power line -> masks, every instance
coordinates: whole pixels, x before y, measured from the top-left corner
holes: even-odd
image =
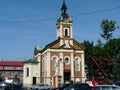
[[[47,21],[56,20],[58,18],[49,18],[47,19],[36,19],[32,20],[28,19],[29,20],[22,20],[24,19],[20,20],[8,21],[0,21],[0,23],[23,23],[32,22],[36,22]],[[77,15],[70,16],[73,17],[86,16],[92,14],[100,13],[109,11],[113,10],[118,9],[120,8],[120,6],[115,7],[111,8],[95,11],[86,13]]]
[[[24,19],[20,20],[8,21],[0,21],[0,23],[21,23],[34,22],[47,21],[55,20],[57,18],[51,18],[47,19],[36,19],[32,20],[28,19],[29,20],[22,20]]]
[[[118,9],[120,8],[120,6],[116,7],[107,9],[100,10],[87,13],[76,15],[75,15],[71,17],[76,17],[88,15],[98,13],[109,11],[113,10]]]

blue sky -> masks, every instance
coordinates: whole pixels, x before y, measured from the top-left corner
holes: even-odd
[[[56,40],[56,21],[59,17],[61,13],[61,11],[60,11],[63,1],[61,0],[0,0],[0,60],[25,60],[30,58],[33,57],[34,47],[37,45],[43,47],[47,44],[55,40]],[[67,12],[72,19],[73,21],[73,38],[80,42],[82,42],[85,40],[93,41],[95,42],[99,39],[103,40],[100,36],[101,31],[100,26],[102,20],[105,19],[114,20],[116,21],[118,26],[120,26],[120,0],[66,0],[67,10]],[[113,33],[114,37],[120,37],[120,30],[118,29]]]

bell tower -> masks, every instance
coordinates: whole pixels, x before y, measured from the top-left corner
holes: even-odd
[[[65,2],[65,0],[63,0],[63,4],[61,8],[61,14],[57,21],[56,25],[57,27],[57,38],[60,38],[61,40],[61,42],[60,45],[66,44],[65,45],[69,46],[70,44],[73,45],[72,38],[73,38],[72,33],[72,21],[68,14],[67,13],[67,8]]]

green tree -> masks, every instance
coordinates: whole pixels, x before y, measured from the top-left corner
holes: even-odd
[[[112,69],[111,70],[112,74],[114,75],[114,79],[118,80],[119,79],[120,81],[120,66],[119,68],[120,64],[120,38],[116,38],[112,39],[107,43],[103,46],[106,48],[109,43],[109,54],[110,52],[109,58],[111,55],[111,57],[114,61],[115,62]]]
[[[86,70],[87,68],[87,76],[95,76],[99,73],[98,72],[95,68],[96,68],[94,64],[93,64],[91,60],[91,56],[93,56],[93,54],[94,50],[93,52],[94,48],[93,50],[94,46],[93,42],[88,41],[84,41],[82,44],[84,45],[85,49],[85,63],[87,67]]]
[[[100,34],[102,38],[103,37],[107,42],[106,41],[107,45],[105,46],[108,46],[104,49],[108,52],[106,52],[107,58],[109,55],[109,59],[110,58],[112,58],[112,56],[110,56],[111,55],[110,50],[109,40],[112,39],[113,35],[113,31],[117,30],[115,29],[119,27],[117,26],[116,25],[116,21],[105,19],[103,19],[102,23],[101,21],[101,25],[102,33]]]
[[[102,33],[100,34],[102,38],[103,37],[106,41],[107,39],[107,43],[113,36],[112,35],[113,30],[114,32],[116,28],[118,28],[116,25],[116,21],[106,19],[102,19],[104,20],[101,22],[101,25]]]
[[[94,45],[93,51],[93,55],[98,56],[103,56],[104,48],[103,50],[104,44],[102,44],[100,39],[98,40],[96,45]]]

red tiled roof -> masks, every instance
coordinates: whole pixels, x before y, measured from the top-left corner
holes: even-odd
[[[0,61],[0,66],[23,66],[24,61]]]

